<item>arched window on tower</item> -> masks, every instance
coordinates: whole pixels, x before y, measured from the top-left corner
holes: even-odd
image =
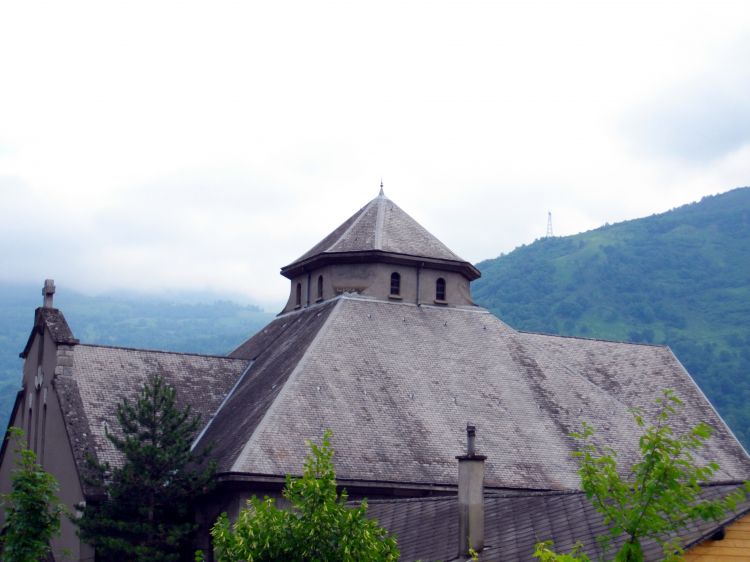
[[[317,283],[317,299],[322,300],[323,298],[323,277],[321,274],[318,278]]]
[[[400,285],[401,277],[399,273],[395,272],[391,273],[390,295],[395,296],[400,296]]]
[[[301,283],[297,283],[296,289],[296,293],[295,306],[300,308],[301,304],[302,292],[302,288]]]
[[[440,301],[446,301],[446,281],[442,278],[437,278],[436,283],[435,300]]]

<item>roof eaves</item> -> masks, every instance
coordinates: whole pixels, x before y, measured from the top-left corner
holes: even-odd
[[[472,281],[481,277],[481,272],[469,262],[390,252],[379,250],[364,250],[362,251],[332,252],[318,253],[305,259],[281,268],[280,275],[291,279],[304,272],[326,265],[334,263],[364,263],[379,262],[408,265],[420,264],[432,266],[436,269],[455,271],[461,273],[468,279]]]
[[[336,485],[348,490],[373,488],[382,489],[386,488],[394,490],[407,491],[422,493],[436,493],[445,494],[435,497],[440,498],[450,497],[455,499],[457,491],[457,485],[448,483],[420,482],[405,482],[389,480],[375,480],[336,478]],[[216,472],[214,476],[216,483],[258,483],[285,484],[286,475],[231,471]],[[398,495],[398,499],[378,500],[383,502],[404,500]],[[422,496],[418,499],[425,499],[433,496]],[[291,475],[295,478],[303,475]]]
[[[708,531],[702,534],[697,538],[684,545],[683,550],[686,551],[695,546],[710,539],[721,527],[725,527],[744,517],[750,513],[750,505],[747,505],[745,508],[737,512],[727,519],[716,522],[716,525],[711,527]]]

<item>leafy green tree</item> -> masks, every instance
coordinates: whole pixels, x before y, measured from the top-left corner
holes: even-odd
[[[102,501],[88,503],[79,522],[81,537],[95,547],[98,557],[109,560],[162,562],[192,559],[192,538],[197,526],[194,522],[194,501],[204,493],[213,475],[214,467],[211,463],[199,468],[204,463],[206,452],[196,457],[191,454],[190,448],[200,424],[198,415],[193,415],[190,407],[180,408],[176,402],[176,391],[157,374],[148,379],[134,402],[125,399],[117,408],[116,415],[120,428],[117,434],[107,432],[107,436],[124,458],[123,466],[112,468],[106,463],[90,462],[94,474],[88,480],[106,493]]]
[[[678,537],[675,533],[692,521],[716,519],[735,507],[745,496],[749,485],[720,500],[700,499],[701,483],[707,481],[719,468],[715,462],[700,466],[692,454],[704,446],[711,433],[711,428],[702,422],[683,434],[676,435],[669,423],[669,419],[683,403],[672,391],[666,390],[656,401],[658,408],[656,423],[647,426],[640,410],[634,409],[635,422],[644,431],[639,440],[641,459],[631,468],[626,479],[618,468],[616,454],[612,448],[601,449],[593,443],[594,429],[585,423],[582,431],[571,435],[580,443],[574,455],[580,463],[579,473],[584,491],[609,528],[609,534],[603,537],[605,545],[612,545],[617,539],[626,538],[613,557],[616,562],[639,562],[643,560],[642,540],[652,539],[663,547],[665,560],[680,560],[682,551]],[[586,556],[575,552],[561,556],[551,549],[551,542],[538,543],[534,556],[545,562],[587,561]]]
[[[590,558],[582,551],[583,547],[582,543],[577,543],[571,552],[567,554],[560,554],[555,552],[552,548],[553,544],[552,541],[545,541],[536,544],[533,556],[543,562],[590,562]]]
[[[367,507],[366,500],[357,508],[346,508],[347,492],[337,493],[330,431],[325,433],[320,446],[310,442],[311,454],[305,459],[303,476],[299,479],[291,478],[288,474],[283,495],[291,504],[291,509],[277,509],[274,500],[267,497],[262,501],[254,497],[248,502],[248,508],[242,509],[235,524],[230,524],[226,514],[222,514],[212,530],[217,562],[260,562],[284,560],[291,562],[341,562],[367,560],[373,562],[397,561],[399,555],[395,539],[388,536],[386,531],[365,516]]]
[[[2,560],[9,562],[35,562],[45,557],[51,552],[50,540],[60,532],[60,517],[64,510],[56,495],[58,488],[57,481],[38,464],[35,453],[23,444],[23,430],[13,426],[9,432],[16,445],[16,468],[11,475],[12,491],[8,494],[2,496],[6,517],[0,538]]]

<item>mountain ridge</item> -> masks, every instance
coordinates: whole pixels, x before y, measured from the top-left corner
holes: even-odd
[[[544,238],[477,265],[484,275],[473,284],[473,298],[516,329],[572,336],[669,345],[747,448],[750,443],[750,286],[750,188],[739,188],[664,212],[602,227],[567,237]]]
[[[571,236],[540,239],[477,265],[484,275],[472,284],[473,299],[517,330],[558,335],[670,346],[746,448],[750,448],[750,188],[739,188],[664,212],[605,226]],[[75,336],[85,343],[217,355],[225,354],[275,317],[257,307],[220,299],[205,303],[205,296],[180,295],[177,303],[159,295],[119,294],[92,297],[61,287],[54,302],[65,313]],[[18,356],[32,328],[34,309],[41,304],[40,288],[25,284],[0,282],[0,420],[6,420],[20,383],[22,363]]]
[[[65,315],[75,337],[86,344],[145,349],[168,352],[225,355],[275,317],[253,305],[244,305],[224,300],[204,302],[205,294],[197,293],[192,297],[186,293],[178,296],[178,302],[155,295],[128,294],[88,296],[64,287],[57,290],[55,304]],[[23,364],[18,355],[23,348],[33,326],[34,311],[42,302],[40,287],[35,287],[29,284],[0,282],[0,423],[6,423],[20,385]]]

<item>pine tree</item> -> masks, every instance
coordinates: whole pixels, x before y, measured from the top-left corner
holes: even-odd
[[[116,415],[120,430],[106,435],[125,460],[122,466],[112,468],[106,463],[91,462],[93,476],[89,477],[89,483],[105,491],[104,499],[86,506],[79,524],[81,537],[95,547],[98,558],[109,560],[163,562],[191,559],[192,536],[197,527],[194,522],[194,507],[196,498],[201,496],[209,485],[214,469],[213,463],[204,464],[206,451],[198,457],[192,456],[190,448],[200,424],[199,416],[192,413],[190,407],[179,408],[176,403],[176,392],[159,374],[149,378],[134,402],[125,399],[117,407]]]

